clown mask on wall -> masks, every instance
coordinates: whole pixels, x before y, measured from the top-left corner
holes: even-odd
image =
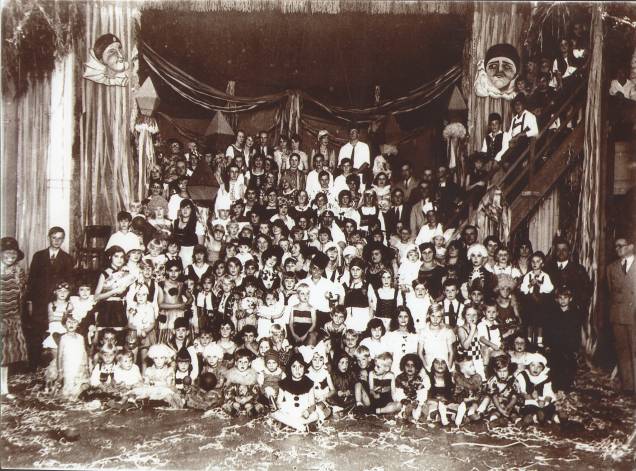
[[[475,80],[474,89],[477,96],[483,97],[502,98],[508,100],[514,99],[515,94],[515,81],[519,74],[520,70],[520,59],[517,50],[510,44],[503,43],[497,44],[489,48],[486,54],[485,60],[479,61],[477,74]]]
[[[128,82],[128,72],[129,64],[125,59],[122,43],[115,35],[108,33],[97,38],[90,52],[88,61],[85,65],[84,78],[99,83],[111,86],[126,86]]]

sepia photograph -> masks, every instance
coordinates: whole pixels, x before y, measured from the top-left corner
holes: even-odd
[[[357,0],[2,0],[0,63],[2,125],[0,135],[0,468],[46,470],[315,471],[439,471],[634,470],[636,461],[636,2]]]

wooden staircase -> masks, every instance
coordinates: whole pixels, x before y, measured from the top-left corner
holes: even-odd
[[[511,221],[510,234],[514,233],[527,218],[532,215],[542,199],[560,180],[582,154],[583,148],[585,125],[582,119],[587,85],[586,81],[582,81],[559,107],[549,122],[542,127],[538,136],[531,140],[529,147],[518,157],[506,171],[493,176],[492,183],[500,187],[511,208]],[[577,125],[570,131],[567,126],[573,120],[578,120]],[[558,129],[549,129],[558,118],[560,122]]]

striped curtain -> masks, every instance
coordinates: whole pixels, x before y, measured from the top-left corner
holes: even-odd
[[[590,311],[583,329],[586,352],[590,355],[594,353],[597,344],[596,319],[598,295],[598,271],[604,267],[598,267],[598,259],[601,247],[599,234],[602,230],[599,208],[602,204],[600,190],[601,168],[601,135],[603,127],[601,120],[602,98],[604,94],[603,81],[603,49],[604,45],[603,26],[603,5],[599,4],[593,8],[590,36],[590,44],[594,46],[591,54],[585,117],[585,127],[583,173],[581,180],[582,184],[578,208],[576,239],[575,246],[579,254],[580,262],[586,269],[592,282],[593,290],[590,305]]]
[[[527,19],[522,6],[516,3],[475,2],[474,7],[472,30],[472,38],[467,56],[468,64],[467,73],[463,86],[464,93],[468,98],[468,116],[469,152],[480,149],[482,142],[487,130],[487,120],[490,113],[496,112],[502,115],[506,130],[511,117],[511,102],[503,99],[496,99],[488,97],[476,97],[472,86],[477,70],[477,63],[484,59],[487,49],[493,45],[500,43],[511,43],[521,54],[521,39],[524,21]]]
[[[81,86],[82,115],[80,125],[80,194],[81,222],[82,226],[90,224],[104,224],[113,225],[118,211],[129,207],[131,201],[135,200],[136,186],[136,155],[132,139],[132,114],[137,109],[132,92],[136,82],[132,76],[127,86],[107,86],[83,79]],[[112,33],[121,40],[126,55],[129,61],[133,58],[135,40],[134,29],[137,13],[136,8],[132,2],[123,2],[119,3],[98,1],[86,4],[86,40],[83,48],[79,48],[79,53],[87,60],[95,39],[106,33]]]
[[[47,188],[47,171],[49,156],[51,100],[51,80],[48,74],[40,79],[29,79],[25,93],[18,98],[17,109],[17,155],[18,159],[17,172],[17,191],[16,236],[28,264],[35,252],[47,246],[48,197]]]
[[[558,187],[555,187],[541,202],[537,210],[529,220],[529,239],[534,250],[539,250],[547,254],[552,246],[553,239],[559,227]]]

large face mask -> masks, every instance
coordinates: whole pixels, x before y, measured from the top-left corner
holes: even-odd
[[[491,82],[497,89],[502,90],[506,89],[517,74],[517,69],[515,64],[509,57],[494,57],[488,61],[486,65],[486,72],[488,77]]]
[[[128,64],[125,60],[123,53],[122,44],[119,42],[114,42],[107,47],[104,51],[101,58],[102,61],[110,71],[116,74],[127,70]]]

